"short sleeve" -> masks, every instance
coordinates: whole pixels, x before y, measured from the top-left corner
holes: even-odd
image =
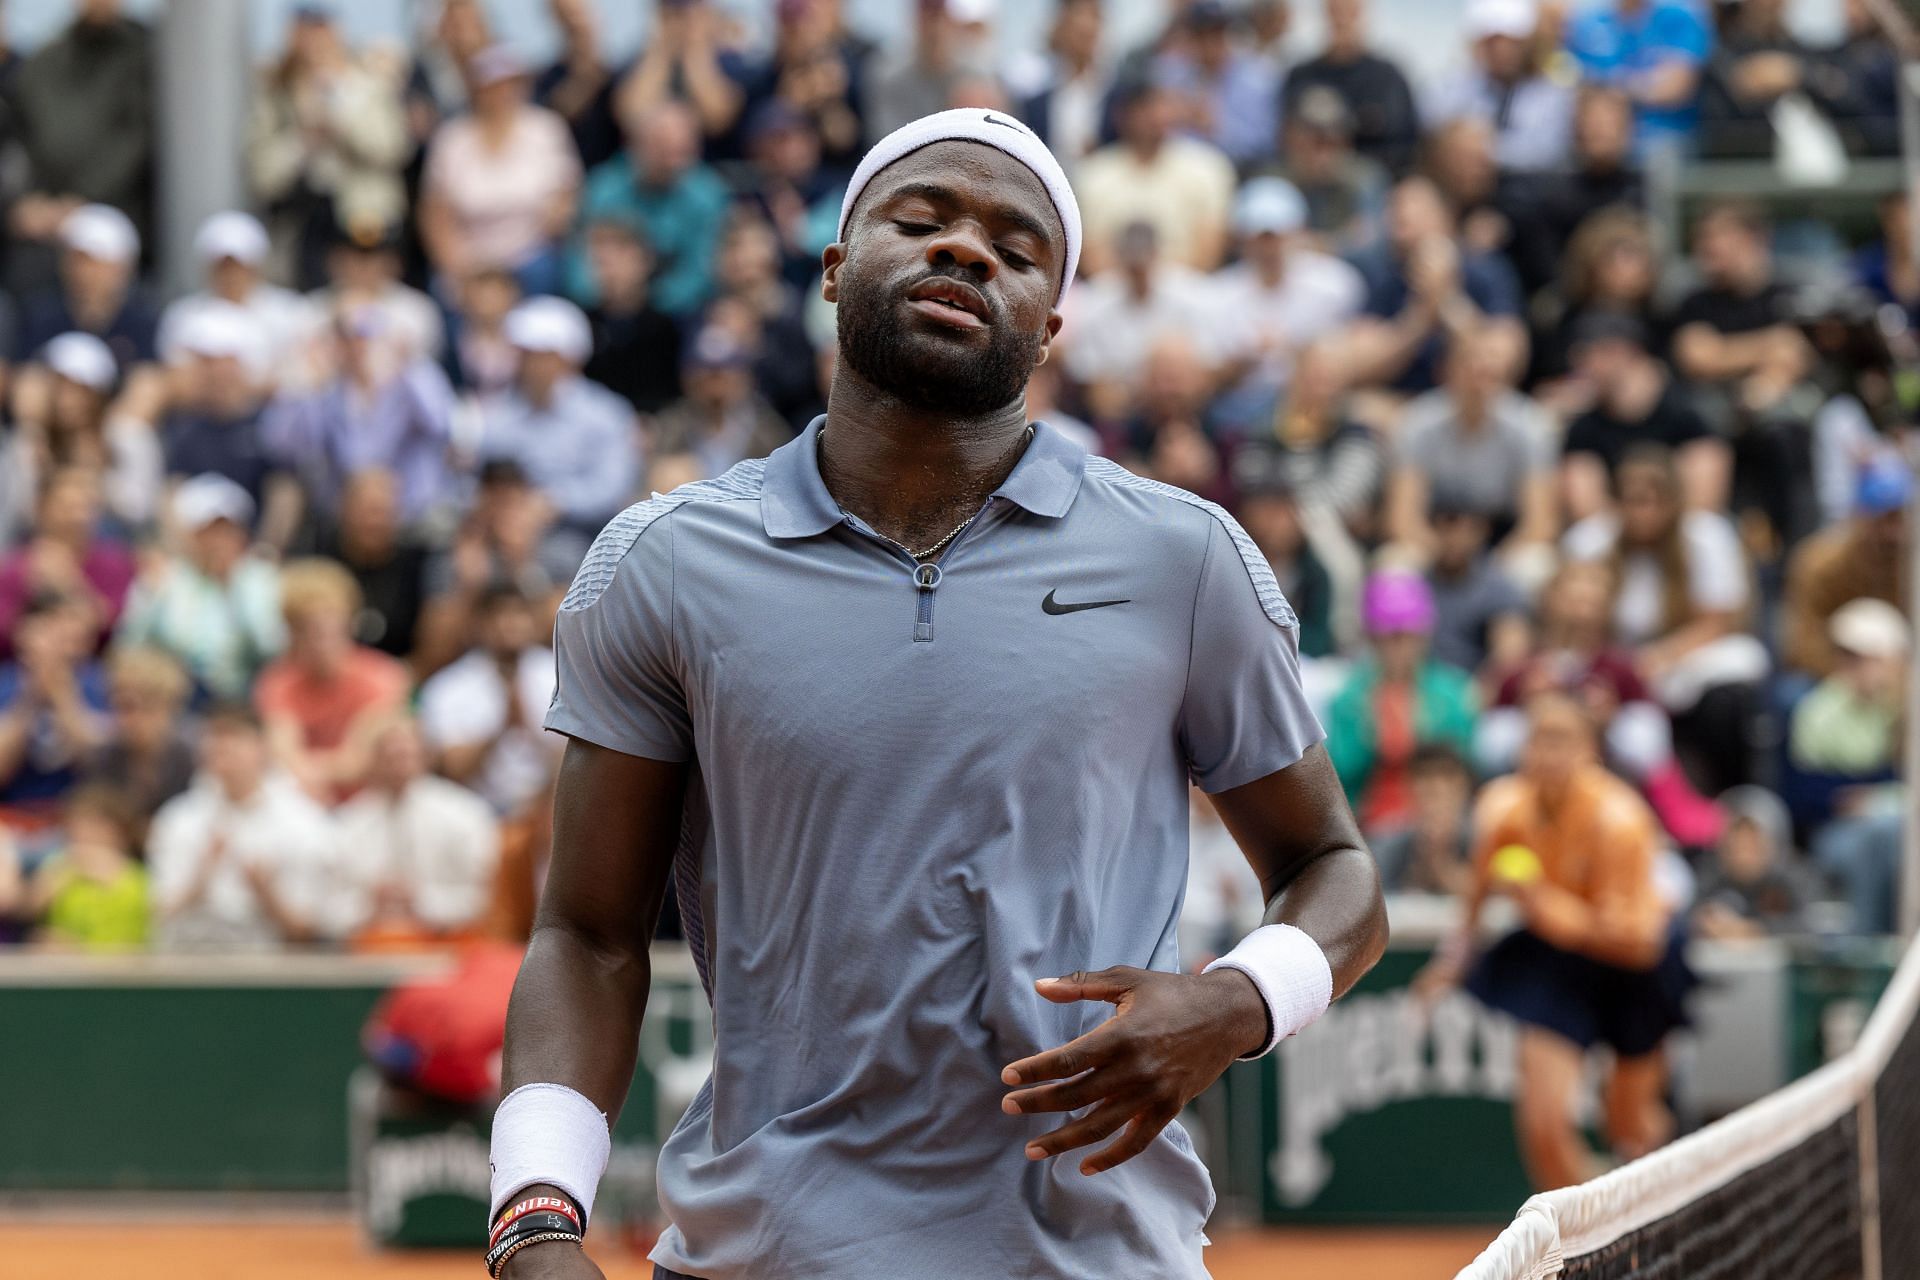
[[[548,729],[628,754],[671,763],[693,758],[692,727],[673,639],[673,521],[642,503],[617,518],[599,535],[555,621],[556,690],[544,724]]]
[[[1298,625],[1266,563],[1240,528],[1223,514],[1211,524],[1194,608],[1192,641],[1180,732],[1192,779],[1206,792],[1217,793],[1259,779],[1292,765],[1325,736],[1304,692],[1300,670]]]
[[[1712,512],[1694,512],[1687,515],[1683,533],[1687,549],[1690,587],[1694,605],[1703,610],[1730,612],[1742,609],[1747,605],[1749,595],[1748,568],[1738,536],[1730,522]]]

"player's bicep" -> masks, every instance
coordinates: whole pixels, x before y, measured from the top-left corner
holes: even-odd
[[[624,754],[577,738],[568,743],[560,768],[555,795],[553,847],[536,927],[556,926],[580,936],[601,950],[641,952],[649,945],[660,914],[679,841],[688,765]]]

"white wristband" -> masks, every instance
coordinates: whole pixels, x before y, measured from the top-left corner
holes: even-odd
[[[1259,1050],[1242,1057],[1255,1059],[1271,1051],[1280,1041],[1306,1027],[1326,1011],[1331,1001],[1333,980],[1330,965],[1318,944],[1305,932],[1292,925],[1278,924],[1258,927],[1225,955],[1204,966],[1203,973],[1225,968],[1239,970],[1252,981],[1264,1001],[1270,1022],[1269,1039]]]
[[[515,1088],[499,1105],[492,1125],[489,1226],[515,1194],[535,1184],[552,1185],[580,1205],[584,1229],[597,1188],[610,1160],[611,1146],[608,1118],[586,1096],[562,1084],[534,1083]]]

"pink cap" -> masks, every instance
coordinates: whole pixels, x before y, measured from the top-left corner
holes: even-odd
[[[1365,626],[1370,634],[1412,633],[1429,634],[1436,618],[1432,593],[1426,581],[1419,574],[1403,569],[1390,569],[1377,572],[1367,581],[1363,594],[1362,613]]]

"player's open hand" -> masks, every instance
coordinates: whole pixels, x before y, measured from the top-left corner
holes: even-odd
[[[502,1271],[501,1280],[605,1280],[605,1274],[586,1254],[582,1247],[563,1241],[552,1241],[527,1246],[510,1257]]]
[[[1108,1170],[1141,1153],[1191,1099],[1212,1084],[1238,1056],[1259,1048],[1267,1034],[1267,1013],[1258,991],[1244,974],[1225,969],[1198,976],[1121,967],[1036,981],[1038,993],[1058,1003],[1100,999],[1115,1004],[1115,1016],[1069,1043],[1011,1064],[1001,1073],[1004,1083],[1021,1086],[1003,1099],[1003,1110],[1011,1114],[1091,1110],[1028,1144],[1027,1157],[1038,1160],[1099,1142],[1124,1129],[1119,1138],[1080,1161],[1083,1175]]]

